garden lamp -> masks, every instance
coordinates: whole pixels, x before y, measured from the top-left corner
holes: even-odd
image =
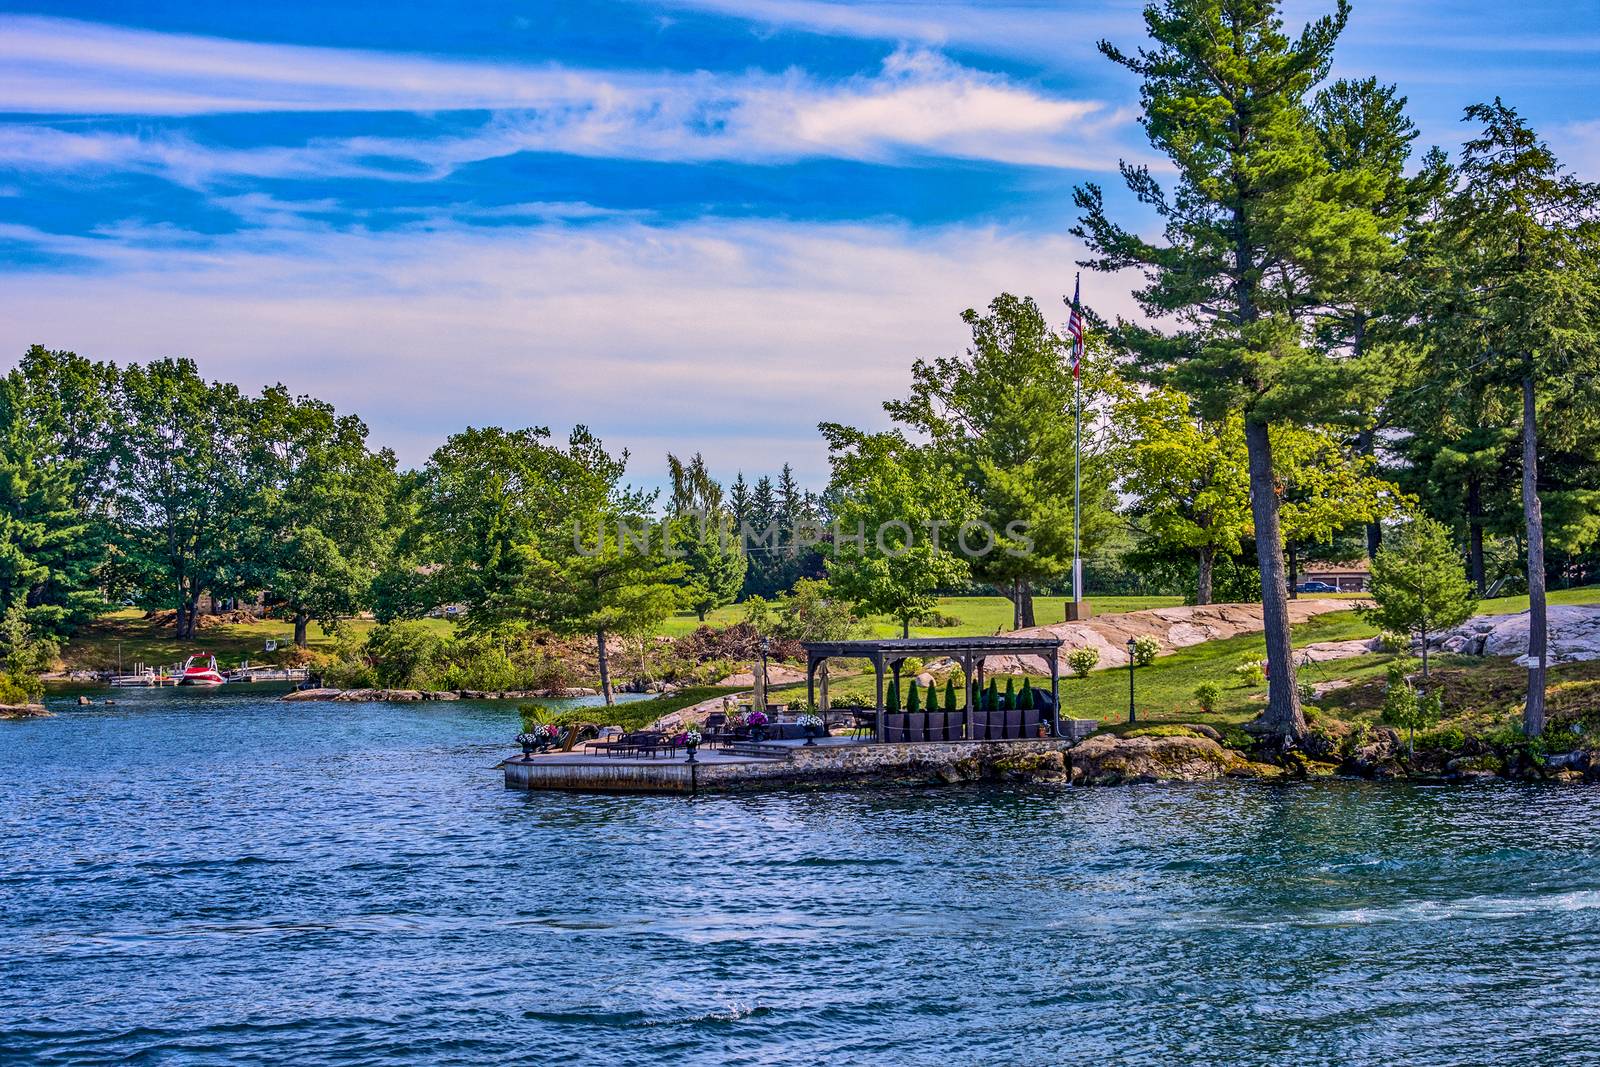
[[[1136,643],[1135,639],[1130,637],[1127,642],[1129,679],[1129,712],[1128,719],[1130,723],[1136,722],[1135,693],[1135,661]]]

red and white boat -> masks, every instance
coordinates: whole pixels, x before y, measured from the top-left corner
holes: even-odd
[[[177,684],[188,686],[219,686],[225,684],[225,679],[218,670],[215,656],[207,653],[197,653],[187,658],[177,677]]]

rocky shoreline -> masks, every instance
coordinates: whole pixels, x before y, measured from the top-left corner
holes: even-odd
[[[0,720],[21,719],[44,717],[48,717],[53,714],[43,704],[22,704],[0,705]]]
[[[408,702],[475,700],[503,700],[568,699],[598,695],[598,690],[586,687],[571,687],[556,689],[487,691],[467,690],[361,689],[311,688],[291,691],[278,699],[288,702],[322,701],[362,703],[369,702]]]

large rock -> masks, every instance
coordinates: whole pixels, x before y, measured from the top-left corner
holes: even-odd
[[[1104,785],[1156,781],[1191,781],[1216,779],[1231,774],[1248,774],[1252,768],[1241,755],[1204,736],[1147,736],[1124,738],[1104,734],[1089,738],[1067,752],[1071,778],[1075,784]]]
[[[16,704],[10,705],[0,704],[0,719],[16,719],[36,717],[47,717],[51,715],[42,704]]]
[[[343,691],[339,689],[325,687],[296,690],[283,695],[280,699],[284,701],[294,702],[303,701],[326,701],[338,699]]]
[[[1529,613],[1475,616],[1462,625],[1431,640],[1429,645],[1457,654],[1514,657],[1520,666],[1533,665],[1528,656]],[[1548,634],[1547,656],[1552,663],[1587,661],[1600,659],[1600,605],[1559,605],[1547,608]]]

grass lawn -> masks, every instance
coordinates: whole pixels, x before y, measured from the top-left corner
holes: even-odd
[[[1179,650],[1135,671],[1135,706],[1139,723],[1190,722],[1229,728],[1254,718],[1264,705],[1266,686],[1245,686],[1234,673],[1236,667],[1265,658],[1264,639],[1258,633],[1204,643]],[[1435,655],[1431,684],[1442,686],[1447,720],[1469,731],[1500,725],[1520,709],[1527,671],[1504,659]],[[1336,718],[1375,719],[1381,705],[1386,669],[1395,656],[1381,653],[1298,667],[1298,678],[1310,684],[1344,678],[1353,685],[1329,692],[1317,703]],[[1116,724],[1128,717],[1128,673],[1125,668],[1093,671],[1087,679],[1063,678],[1061,688],[1065,715]],[[1550,675],[1550,710],[1591,708],[1600,711],[1600,662],[1554,666]],[[1293,628],[1294,646],[1375,636],[1376,630],[1353,612],[1327,613]],[[837,680],[830,689],[837,696],[870,696],[874,682],[870,674]],[[1201,710],[1193,694],[1197,686],[1209,680],[1222,688],[1218,705],[1210,714]],[[1600,587],[1553,594],[1552,603],[1600,603]],[[1519,610],[1514,597],[1485,604],[1495,613]],[[1048,679],[1035,677],[1032,684],[1048,686]]]
[[[262,664],[284,661],[292,647],[293,626],[290,622],[270,619],[248,624],[224,625],[199,629],[194,640],[180,643],[173,638],[171,627],[157,628],[137,609],[126,609],[101,617],[71,640],[62,652],[63,661],[76,670],[115,670],[121,662],[122,669],[131,672],[136,664],[159,667],[181,661],[188,653],[199,650],[215,653],[221,666],[231,667],[244,660]],[[311,648],[331,649],[332,642],[314,622],[307,631]],[[369,619],[352,619],[348,624],[359,634],[376,625]],[[445,619],[428,619],[425,624],[447,634],[453,625]],[[279,645],[277,652],[266,653],[265,642],[274,639]]]
[[[1012,603],[1000,596],[940,597],[938,611],[958,619],[957,625],[950,627],[912,627],[912,637],[993,635],[997,630],[1011,630]],[[1182,597],[1131,596],[1090,598],[1095,614],[1113,614],[1150,608],[1175,606],[1183,602]],[[1059,596],[1035,597],[1035,617],[1041,625],[1064,621],[1067,598]],[[701,624],[691,612],[670,617],[659,629],[660,634],[679,636],[693,631]],[[707,624],[724,626],[741,621],[744,611],[743,605],[729,605],[708,613]],[[871,621],[874,637],[899,637],[899,625],[891,619],[880,617]]]

